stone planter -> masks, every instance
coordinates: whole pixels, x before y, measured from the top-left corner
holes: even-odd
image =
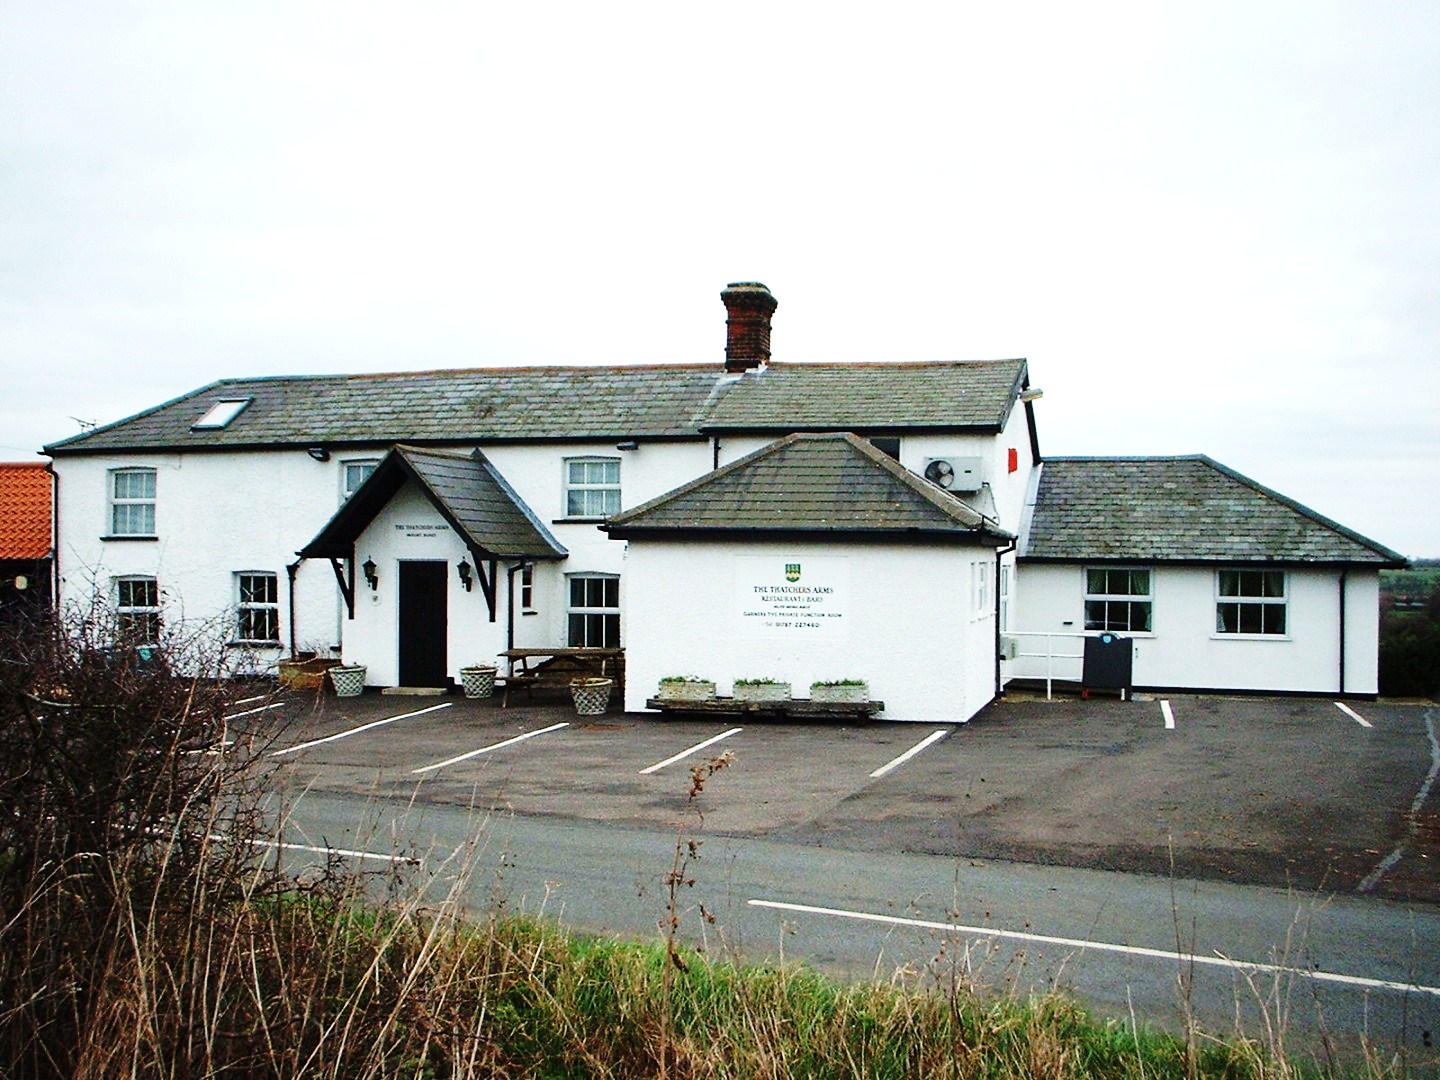
[[[609,678],[574,678],[570,683],[571,694],[578,715],[587,716],[601,715],[605,713],[614,684],[614,680]]]
[[[363,693],[367,668],[362,665],[340,665],[329,668],[328,674],[338,697],[350,697],[359,696]]]
[[[311,657],[281,660],[278,664],[278,682],[283,687],[300,690],[317,690],[323,687],[328,669],[341,665],[338,659]]]
[[[862,703],[869,700],[868,683],[835,685],[811,684],[811,700],[815,702],[838,703]]]
[[[465,697],[472,699],[483,699],[492,697],[494,689],[497,670],[494,666],[477,665],[461,668],[460,673]]]
[[[768,683],[736,683],[733,687],[733,699],[738,702],[763,702],[788,701],[791,695],[791,685],[787,682],[772,682]]]
[[[714,701],[716,695],[716,686],[713,681],[703,680],[668,681],[663,679],[659,684],[658,698],[667,701],[700,702]]]

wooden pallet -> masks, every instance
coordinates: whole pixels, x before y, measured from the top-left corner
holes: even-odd
[[[646,707],[669,714],[684,715],[738,715],[756,718],[793,719],[835,719],[867,721],[885,709],[884,701],[869,700],[862,702],[819,702],[806,699],[795,699],[772,701],[738,701],[733,698],[720,697],[707,701],[688,701],[657,698],[646,700]]]

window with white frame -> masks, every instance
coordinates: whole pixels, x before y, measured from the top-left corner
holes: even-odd
[[[568,645],[572,647],[597,647],[616,648],[620,646],[619,576],[606,574],[577,574],[569,576]]]
[[[160,600],[158,582],[153,576],[129,576],[115,579],[115,608],[117,640],[123,644],[135,646],[156,644],[160,630]]]
[[[1152,573],[1147,568],[1103,567],[1087,569],[1084,605],[1086,630],[1120,632],[1149,632],[1152,628]]]
[[[342,462],[342,499],[349,499],[355,492],[375,470],[378,464],[378,459],[357,459]]]
[[[574,458],[565,460],[565,516],[571,518],[599,519],[618,513],[620,509],[620,460],[616,458]]]
[[[113,470],[109,474],[110,493],[109,536],[155,536],[156,470],[152,468],[126,468]]]
[[[535,612],[534,597],[534,563],[525,563],[520,572],[520,606],[523,613]]]
[[[278,575],[270,572],[245,571],[234,574],[237,610],[236,641],[248,643],[279,644],[279,632]]]
[[[975,618],[982,618],[992,613],[991,590],[991,566],[987,561],[972,563],[972,612]]]
[[[1012,567],[1008,565],[1002,565],[1000,570],[999,583],[999,624],[1001,630],[1008,630],[1010,626],[1010,601],[1011,573]]]
[[[1237,569],[1217,570],[1216,630],[1219,635],[1285,635],[1287,631],[1287,608],[1288,604],[1286,572],[1279,570]]]

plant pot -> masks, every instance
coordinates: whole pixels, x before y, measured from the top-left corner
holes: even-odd
[[[570,691],[578,715],[602,715],[606,711],[614,683],[612,678],[577,678],[570,681]]]
[[[815,702],[840,703],[863,703],[869,700],[868,684],[855,684],[829,685],[816,684],[811,686],[811,700]]]
[[[338,697],[352,697],[362,695],[365,685],[366,667],[362,665],[340,665],[329,668],[328,674]]]
[[[733,689],[733,699],[738,702],[761,702],[788,701],[791,695],[791,686],[787,681],[755,684],[734,684]]]
[[[278,664],[278,681],[281,686],[299,690],[318,690],[324,686],[327,670],[340,665],[340,660],[310,656],[281,660]]]
[[[660,681],[658,696],[660,700],[671,701],[704,702],[713,701],[716,696],[716,686],[713,681],[703,680],[691,680],[682,682],[670,681]]]
[[[460,673],[465,697],[473,699],[484,699],[492,696],[494,689],[497,670],[494,666],[472,666],[460,669]]]

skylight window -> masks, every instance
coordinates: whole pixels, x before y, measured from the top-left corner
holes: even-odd
[[[192,425],[192,430],[215,429],[222,429],[229,425],[248,405],[252,399],[223,399],[214,403],[208,411]]]

